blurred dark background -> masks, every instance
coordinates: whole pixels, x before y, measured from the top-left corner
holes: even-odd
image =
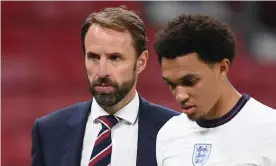
[[[29,166],[31,159],[31,129],[35,119],[63,107],[92,98],[88,90],[87,80],[84,68],[84,60],[81,52],[80,37],[80,29],[84,20],[89,13],[107,7],[123,5],[138,12],[146,22],[149,40],[148,44],[150,55],[147,67],[139,78],[138,87],[138,92],[150,101],[176,109],[178,108],[167,86],[162,82],[160,70],[152,46],[155,34],[159,28],[163,26],[166,21],[182,13],[201,13],[210,15],[229,23],[237,35],[238,45],[237,56],[229,76],[232,83],[240,92],[248,94],[267,105],[276,108],[276,21],[276,2],[155,2],[136,2],[132,1],[124,2],[110,2],[1,2],[1,79],[2,85],[1,134],[2,166]]]

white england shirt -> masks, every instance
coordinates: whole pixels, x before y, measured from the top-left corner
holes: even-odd
[[[193,122],[189,120],[185,114],[174,117],[167,122],[160,130],[157,137],[156,149],[158,166],[241,166],[276,166],[276,110],[264,105],[251,97],[245,94],[240,99],[238,102],[230,112],[221,118],[214,120],[208,120]]]

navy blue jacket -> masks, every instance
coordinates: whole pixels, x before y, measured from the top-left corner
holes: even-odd
[[[80,166],[81,157],[84,133],[86,124],[91,108],[92,101],[80,103],[60,110],[35,120],[32,132],[32,166]],[[156,157],[156,140],[157,134],[160,129],[170,118],[179,114],[179,113],[164,107],[151,103],[140,97],[138,133],[137,157],[136,166],[157,166]]]

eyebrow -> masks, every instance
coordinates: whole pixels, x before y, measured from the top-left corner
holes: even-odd
[[[181,82],[182,81],[193,79],[198,78],[200,77],[196,74],[188,74],[180,78]]]
[[[119,56],[123,56],[123,54],[118,52],[113,52],[111,53],[107,53],[107,56],[112,56],[116,55]]]
[[[181,77],[181,78],[176,81],[186,81],[192,79],[196,79],[194,78],[198,79],[200,77],[196,74],[188,74]],[[167,78],[162,76],[162,79],[170,83],[172,83],[172,81],[171,81]]]
[[[85,54],[87,55],[91,55],[100,56],[98,53],[92,52],[90,51]]]
[[[107,56],[117,55],[118,56],[123,56],[123,54],[118,52],[114,52],[110,53],[107,53]],[[86,53],[88,54],[86,55],[91,55],[100,56],[100,54],[90,51]]]

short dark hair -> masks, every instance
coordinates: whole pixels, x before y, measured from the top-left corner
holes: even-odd
[[[235,57],[236,43],[235,37],[233,33],[227,25],[209,16],[198,14],[193,15],[189,15],[183,14],[168,23],[166,28],[160,31],[157,36],[156,42],[154,43],[154,47],[155,51],[158,56],[158,61],[161,63],[163,57],[166,58],[171,59],[191,53],[197,53],[202,61],[211,64],[218,62],[225,58],[229,59],[231,63]]]
[[[99,12],[95,12],[90,14],[89,15],[86,19],[84,25],[82,26],[81,33],[81,41],[83,53],[85,54],[85,49],[84,40],[86,35],[89,28],[92,24],[97,24],[103,27],[119,31],[126,31],[130,33],[133,39],[135,49],[138,55],[138,56],[145,50],[147,50],[147,45],[146,30],[145,25],[143,21],[134,11],[130,10],[129,10],[124,6],[119,6],[121,7],[106,8]]]

